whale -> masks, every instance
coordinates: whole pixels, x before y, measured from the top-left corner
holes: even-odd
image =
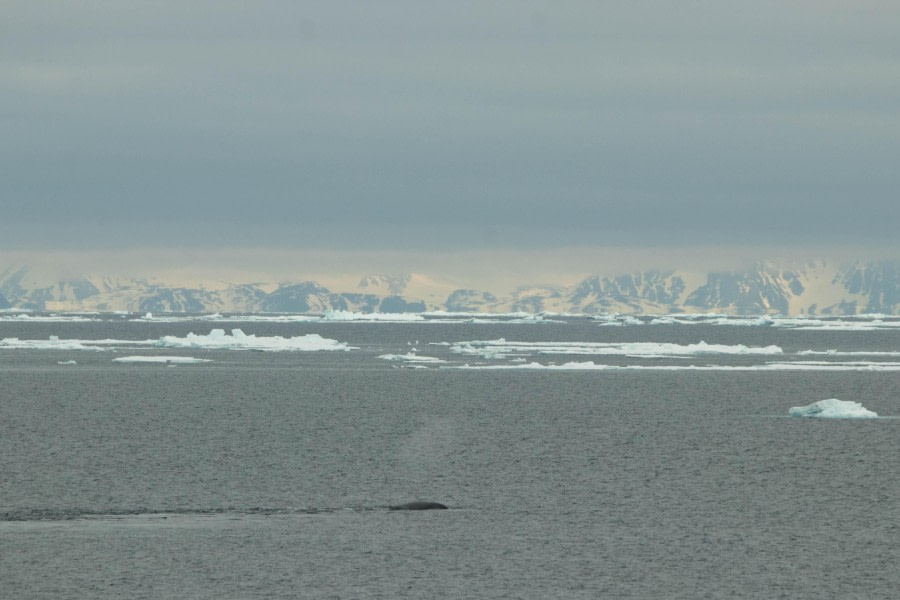
[[[422,510],[445,509],[449,508],[445,505],[437,502],[419,501],[414,501],[408,503],[397,505],[393,505],[388,508],[391,510]]]

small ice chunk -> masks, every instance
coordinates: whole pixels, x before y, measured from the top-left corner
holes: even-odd
[[[74,360],[69,360],[67,361],[58,361],[57,364],[60,365],[77,365],[77,362]]]
[[[865,408],[861,404],[861,403],[836,399],[827,399],[818,401],[806,406],[789,408],[789,416],[796,417],[835,418],[877,418],[878,414]]]

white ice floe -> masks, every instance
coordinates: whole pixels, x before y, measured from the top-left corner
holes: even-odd
[[[862,331],[867,330],[900,328],[900,317],[880,315],[849,315],[841,317],[825,317],[768,315],[754,316],[726,315],[711,313],[703,314],[680,314],[658,315],[647,321],[632,316],[612,315],[597,315],[590,318],[601,321],[601,325],[640,325],[646,323],[658,325],[712,325],[746,327],[775,327],[811,331]]]
[[[450,318],[473,318],[482,317],[505,318],[526,318],[534,315],[532,313],[522,312],[496,313],[491,313],[471,311],[455,311],[436,310],[432,311],[427,311],[420,314],[427,317]]]
[[[66,361],[58,361],[57,364],[60,365],[77,365],[77,362],[73,360],[68,360]]]
[[[446,363],[446,361],[436,357],[420,356],[412,352],[403,355],[393,354],[387,354],[378,356],[377,358],[391,361],[413,363],[424,363],[431,364]]]
[[[226,334],[224,329],[214,329],[207,335],[199,335],[192,333],[183,338],[172,336],[164,336],[156,342],[157,347],[176,348],[230,349],[269,351],[316,351],[349,350],[350,346],[332,339],[324,338],[317,334],[309,334],[287,338],[279,336],[261,337],[251,334],[246,334],[240,329],[231,329],[231,335]]]
[[[113,359],[113,362],[120,363],[151,363],[174,364],[195,364],[213,362],[209,359],[203,359],[191,357],[177,356],[126,356]]]
[[[608,343],[573,342],[507,342],[504,338],[500,340],[459,342],[451,346],[451,352],[466,355],[477,355],[486,358],[502,358],[507,356],[526,354],[553,355],[613,355],[643,357],[712,355],[780,355],[784,352],[780,347],[772,345],[764,347],[750,347],[742,345],[728,345],[708,344],[702,341],[696,344],[683,345],[668,343],[638,342]]]
[[[496,313],[470,312],[451,312],[440,310],[417,313],[424,317],[428,317],[425,322],[434,323],[480,324],[533,324],[556,323],[565,323],[567,322],[557,317],[568,317],[583,316],[566,313],[542,312],[537,314],[522,312]]]
[[[218,313],[187,315],[175,315],[155,316],[149,312],[142,316],[131,319],[132,322],[174,323],[189,322],[216,321],[216,322],[228,320]]]
[[[230,336],[222,329],[214,329],[207,335],[197,335],[191,332],[185,337],[165,336],[156,340],[118,340],[114,339],[92,340],[61,340],[55,335],[46,340],[23,340],[16,338],[5,338],[0,341],[0,349],[65,350],[110,350],[116,348],[131,348],[151,346],[174,348],[232,349],[270,351],[307,351],[330,350],[350,350],[350,346],[332,339],[324,338],[317,334],[309,334],[301,336],[286,338],[280,336],[262,337],[246,334],[240,329],[232,329]]]
[[[584,362],[569,362],[561,364],[542,364],[535,362],[524,364],[474,365],[449,366],[441,368],[452,369],[493,370],[581,370],[604,371],[729,371],[752,372],[791,371],[900,371],[900,363],[818,363],[788,362],[768,363],[760,365],[620,365],[598,364],[591,361]]]
[[[651,320],[648,324],[655,325],[659,325],[680,324],[681,322],[669,316],[664,316],[662,317],[658,317]]]
[[[426,321],[420,313],[363,313],[340,310],[334,310],[324,312],[324,318],[326,321],[345,322],[391,322],[395,323],[416,322]]]
[[[524,317],[511,319],[506,321],[502,321],[502,322],[514,324],[530,324],[553,323],[565,323],[565,320],[553,319],[543,315],[529,315]]]
[[[296,323],[319,322],[323,320],[322,317],[308,315],[290,314],[269,315],[253,314],[217,315],[209,315],[207,320],[215,320],[221,322],[261,322],[284,323]]]
[[[873,356],[896,357],[900,357],[900,352],[894,351],[843,351],[832,349],[823,351],[807,350],[797,352],[797,355],[804,356]]]
[[[769,370],[797,370],[820,371],[900,371],[900,363],[896,362],[879,362],[857,361],[839,362],[841,361],[792,361],[790,362],[774,362],[763,365]]]
[[[900,328],[900,320],[885,321],[880,319],[868,321],[846,321],[842,320],[828,321],[815,321],[801,322],[790,326],[792,329],[800,331],[864,331]]]
[[[665,315],[643,315],[647,320],[643,320],[631,315],[624,315],[612,314],[591,316],[593,320],[602,321],[601,325],[606,326],[639,325],[647,324],[656,325],[687,325],[706,324],[736,326],[768,326],[776,323],[775,317],[768,315],[756,317],[724,315],[717,313],[687,314],[676,313]]]
[[[827,399],[818,401],[806,406],[790,408],[789,415],[793,417],[832,418],[838,419],[849,418],[877,418],[878,414],[865,408],[859,402],[847,401],[836,399]]]
[[[777,318],[768,315],[764,315],[759,317],[721,317],[710,320],[709,323],[717,325],[738,326],[754,327],[757,326],[770,326],[778,324]]]
[[[82,340],[61,340],[56,336],[51,336],[46,340],[22,340],[18,338],[5,338],[0,341],[0,349],[24,349],[47,350],[103,350],[100,348],[88,345]]]
[[[57,315],[59,314],[43,315],[17,314],[13,316],[6,316],[0,317],[0,322],[34,323],[53,322],[91,322],[99,320],[80,315]]]
[[[224,315],[220,313],[180,316],[171,315],[161,316],[148,316],[133,318],[133,322],[173,323],[194,322],[237,323],[254,322],[293,323],[321,322],[323,318],[319,316],[292,314],[238,314]]]
[[[601,326],[615,326],[638,325],[643,325],[645,322],[631,315],[607,314],[601,315],[591,315],[590,320],[599,321]]]

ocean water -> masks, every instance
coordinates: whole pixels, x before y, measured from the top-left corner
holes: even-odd
[[[418,323],[139,322],[129,317],[100,315],[87,322],[0,320],[0,418],[0,597],[7,598],[726,598],[897,599],[900,583],[900,370],[900,327],[805,330],[790,327],[689,324],[610,326],[579,317],[555,323],[469,322],[465,319]],[[588,353],[615,343],[781,347],[783,354],[546,354],[524,351],[497,358],[460,353],[456,343],[501,339],[554,347],[567,342]],[[349,344],[348,351],[277,352],[163,347],[133,342],[208,333],[212,327],[238,328],[257,337],[317,335]],[[883,419],[788,418],[788,409],[829,398],[857,401]],[[213,362],[181,365],[115,363],[113,359],[131,355],[196,357]],[[450,511],[390,511],[387,506],[419,499],[443,502]],[[119,340],[92,350],[54,349],[50,335],[66,340]],[[586,361],[629,368],[618,370],[520,368]],[[387,354],[429,357],[442,363],[378,358]],[[45,347],[17,348],[8,339],[48,341]],[[767,370],[766,364],[810,362],[792,370]]]

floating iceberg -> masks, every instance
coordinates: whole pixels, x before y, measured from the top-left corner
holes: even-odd
[[[197,335],[189,332],[186,337],[164,336],[156,342],[157,347],[174,348],[231,349],[267,351],[299,351],[348,350],[352,348],[347,345],[332,339],[324,338],[317,334],[310,334],[287,338],[279,336],[265,337],[260,337],[250,334],[246,334],[240,329],[231,329],[231,335],[226,334],[224,329],[214,329],[207,335]]]
[[[793,417],[822,418],[877,418],[878,414],[865,408],[861,404],[861,403],[836,399],[827,399],[818,401],[806,406],[790,408],[789,415]]]
[[[58,361],[57,364],[60,365],[77,365],[77,362],[73,360],[69,360],[67,361]]]
[[[194,364],[212,362],[210,359],[202,359],[190,357],[176,356],[127,356],[113,359],[113,362],[120,363],[152,363],[175,364]]]

